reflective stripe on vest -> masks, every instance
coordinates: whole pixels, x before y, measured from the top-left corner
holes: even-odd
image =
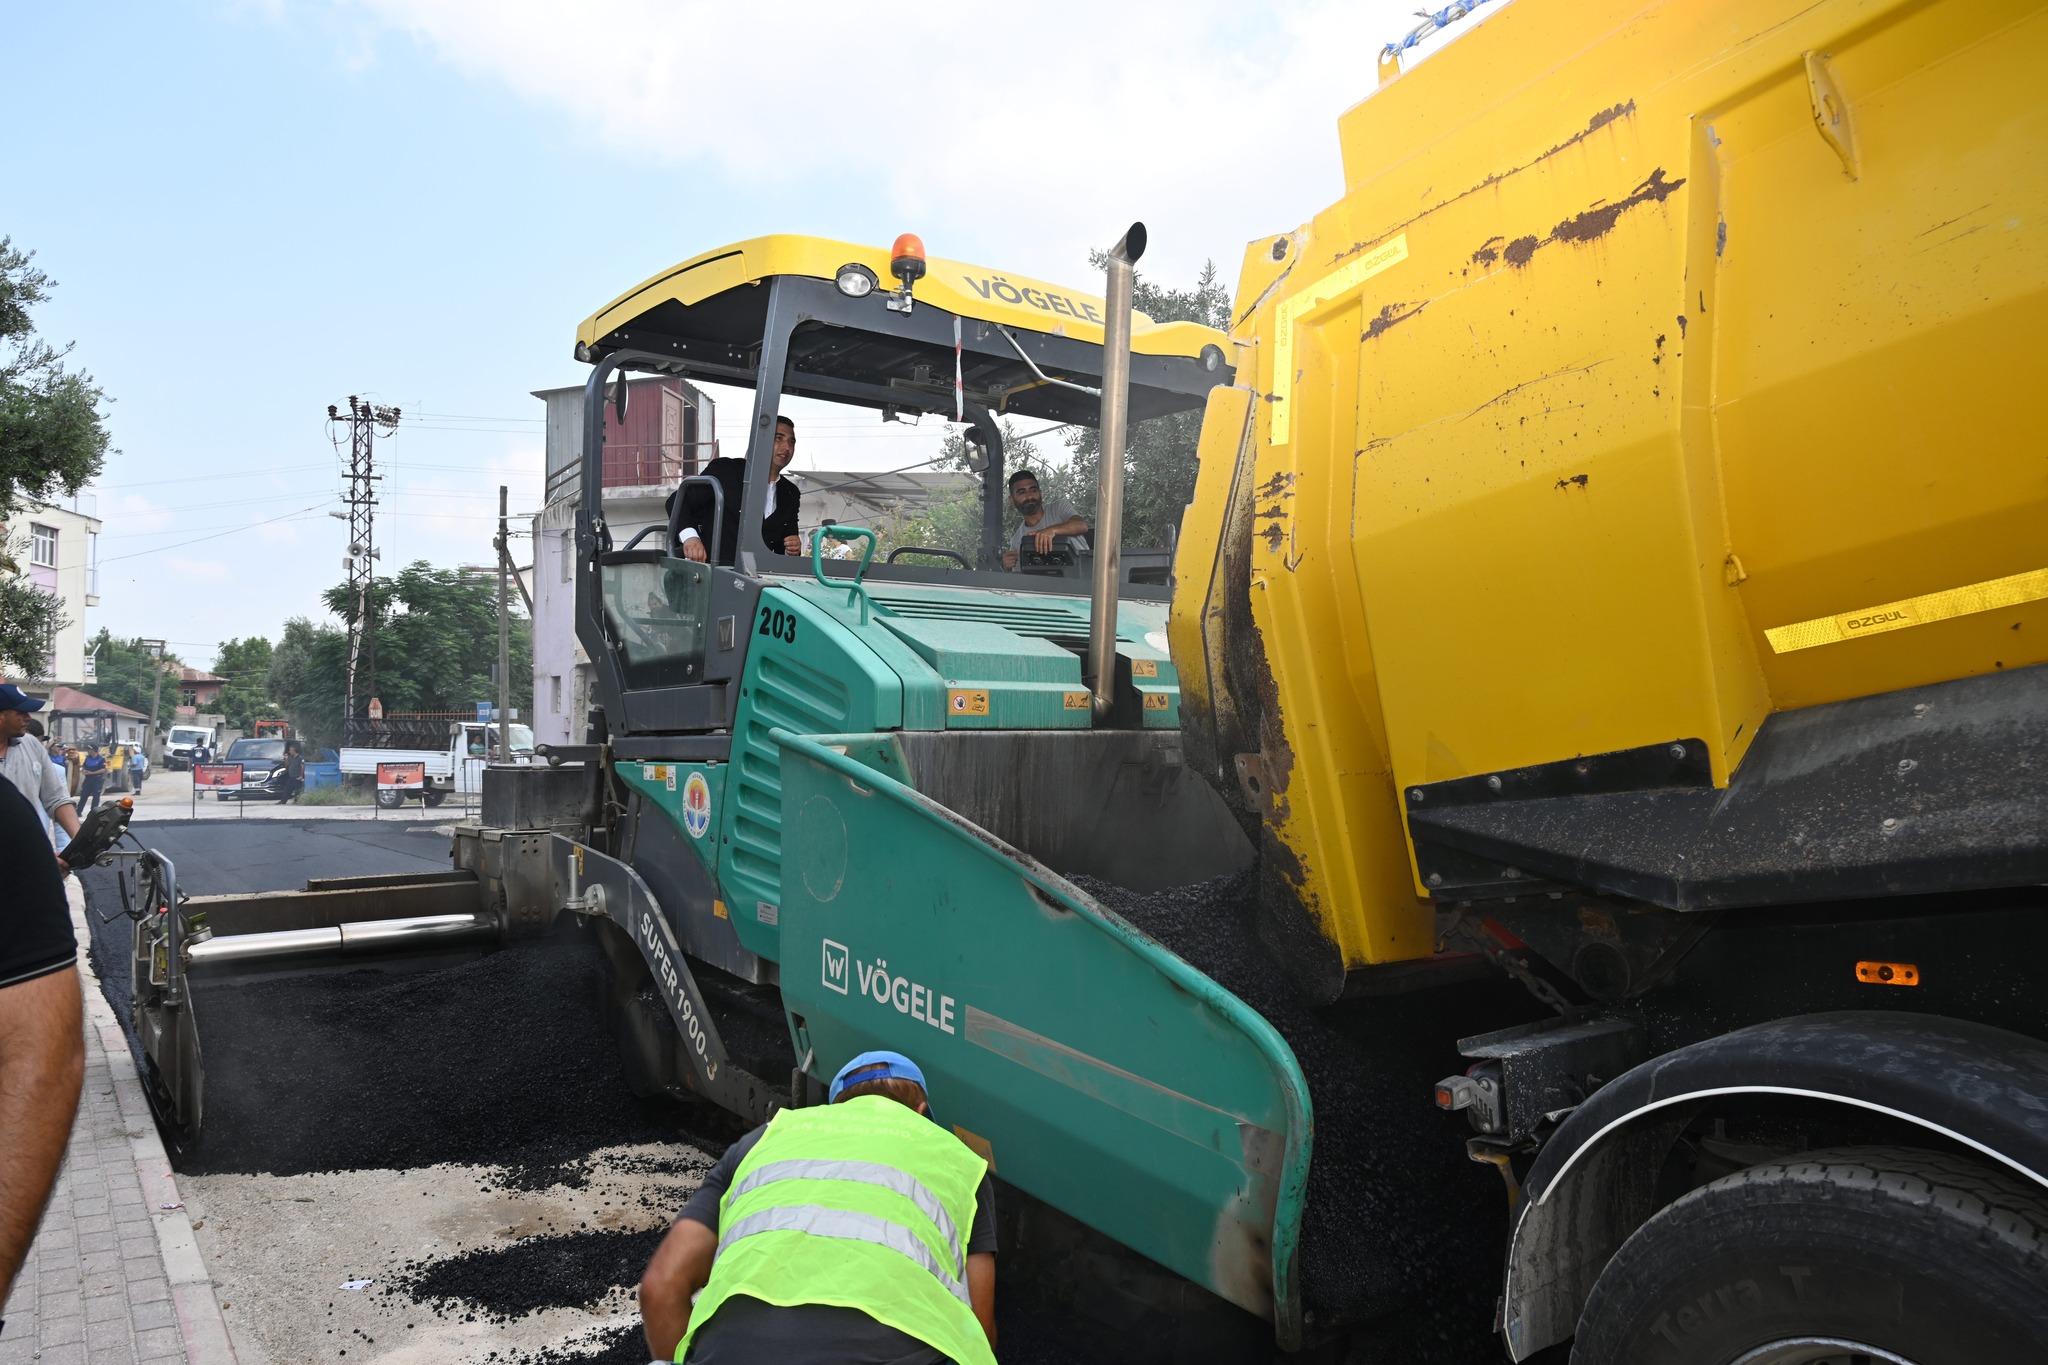
[[[708,1282],[691,1309],[691,1331],[678,1346],[677,1360],[685,1358],[699,1325],[716,1321],[726,1300],[741,1295],[781,1308],[817,1304],[851,1308],[927,1344],[960,1365],[997,1365],[966,1285],[967,1235],[977,1215],[978,1187],[987,1175],[986,1163],[952,1134],[890,1098],[871,1094],[820,1107],[779,1111],[737,1167],[719,1207],[719,1245]]]
[[[897,1168],[874,1162],[827,1159],[790,1159],[764,1164],[733,1186],[727,1197],[736,1199],[760,1187],[777,1181],[794,1179],[837,1180],[879,1186],[909,1199],[932,1223],[950,1248],[955,1275],[965,1270],[958,1230],[941,1202],[920,1180]]]
[[[767,1232],[794,1231],[822,1237],[864,1242],[887,1248],[913,1261],[932,1275],[962,1304],[972,1306],[966,1285],[940,1265],[927,1246],[911,1230],[875,1215],[815,1206],[782,1206],[761,1211],[743,1218],[721,1234],[718,1255],[748,1237]]]

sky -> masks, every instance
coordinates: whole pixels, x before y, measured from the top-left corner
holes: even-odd
[[[931,252],[1097,291],[1086,256],[1143,219],[1152,241],[1142,270],[1163,284],[1188,285],[1209,259],[1233,285],[1244,242],[1291,229],[1341,194],[1336,117],[1374,88],[1376,52],[1417,25],[1414,0],[1029,4],[710,4],[687,0],[180,0],[69,6],[0,0],[0,235],[29,250],[58,287],[35,321],[105,387],[113,447],[98,484],[100,604],[87,610],[88,630],[168,638],[186,661],[206,665],[223,639],[277,634],[290,616],[325,617],[319,594],[343,578],[342,466],[325,413],[355,395],[403,409],[398,430],[377,446],[381,566],[488,564],[499,485],[518,515],[538,507],[544,459],[537,389],[582,382],[571,351],[579,321],[642,279],[715,245],[773,231],[879,242],[916,230]],[[799,468],[883,470],[928,457],[944,428],[889,428],[841,409],[803,415]],[[746,395],[723,392],[720,416],[739,418]]]

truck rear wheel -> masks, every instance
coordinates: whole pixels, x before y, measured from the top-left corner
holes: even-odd
[[[2024,1179],[1971,1159],[1915,1149],[1869,1147],[1821,1151],[1743,1170],[1691,1192],[1651,1218],[1627,1240],[1602,1273],[1581,1315],[1572,1356],[1573,1365],[1935,1365],[2030,1359],[2048,1339],[2048,1198]]]
[[[406,793],[401,790],[379,790],[376,794],[376,803],[379,808],[387,810],[396,810],[402,808],[406,800]]]

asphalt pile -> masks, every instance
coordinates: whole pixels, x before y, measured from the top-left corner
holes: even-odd
[[[335,1170],[409,1168],[446,1162],[505,1167],[505,1183],[530,1187],[579,1182],[587,1155],[600,1147],[684,1138],[684,1109],[670,1101],[634,1099],[598,1006],[601,965],[592,944],[564,935],[511,947],[455,966],[400,974],[363,970],[207,985],[194,998],[207,1073],[202,1137],[180,1157],[179,1169],[200,1174],[235,1172],[286,1175]]]
[[[1492,1313],[1508,1225],[1505,1196],[1499,1175],[1466,1159],[1463,1144],[1470,1131],[1461,1116],[1440,1114],[1431,1102],[1434,1082],[1466,1066],[1455,1050],[1455,1039],[1534,1016],[1529,1002],[1512,984],[1482,983],[1443,987],[1398,997],[1311,1009],[1256,937],[1256,877],[1249,873],[1153,893],[1138,893],[1089,879],[1076,879],[1092,896],[1233,992],[1272,1023],[1292,1048],[1309,1085],[1315,1131],[1299,1251],[1305,1299],[1321,1319],[1363,1323],[1374,1361],[1465,1363],[1493,1357]]]
[[[405,1263],[385,1293],[403,1293],[443,1317],[473,1314],[497,1321],[508,1321],[554,1307],[594,1308],[618,1290],[634,1287],[668,1229],[660,1227],[637,1231],[595,1231],[564,1235],[525,1238],[502,1246],[478,1248],[447,1257]]]

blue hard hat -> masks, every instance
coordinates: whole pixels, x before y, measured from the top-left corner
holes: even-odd
[[[905,1055],[891,1051],[870,1051],[858,1055],[841,1068],[831,1082],[828,1102],[836,1102],[847,1086],[887,1078],[909,1080],[927,1089],[924,1075],[919,1067]],[[867,1072],[854,1081],[849,1081],[849,1074],[856,1072]]]
[[[46,704],[43,700],[27,695],[15,683],[0,684],[0,711],[18,711],[29,713],[42,709]]]

